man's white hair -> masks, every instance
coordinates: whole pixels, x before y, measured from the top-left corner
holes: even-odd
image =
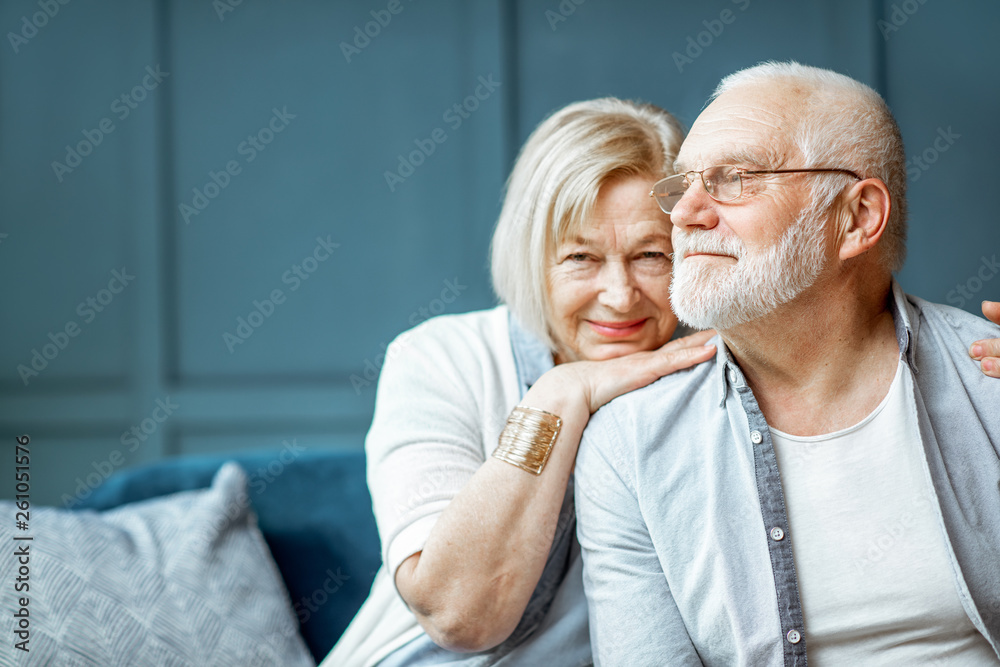
[[[713,94],[713,99],[737,87],[768,82],[796,84],[804,106],[804,113],[792,139],[804,157],[806,168],[844,168],[854,171],[864,178],[878,178],[886,184],[891,196],[891,210],[886,228],[878,245],[882,265],[892,273],[900,270],[905,260],[907,220],[905,154],[901,134],[889,107],[878,93],[868,86],[842,74],[793,62],[768,61],[732,74],[722,80]],[[823,211],[832,204],[848,182],[855,182],[847,175],[831,175],[813,179],[813,197]]]
[[[589,220],[601,185],[619,177],[646,176],[652,180],[673,174],[672,167],[683,138],[681,126],[672,115],[655,106],[612,98],[603,98],[571,104],[554,113],[536,128],[523,146],[508,180],[504,201],[491,244],[493,290],[527,329],[554,350],[556,346],[550,335],[551,309],[546,271],[557,245]]]

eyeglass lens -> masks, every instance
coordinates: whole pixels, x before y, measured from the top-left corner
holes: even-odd
[[[736,168],[730,165],[719,165],[707,169],[699,174],[707,193],[716,200],[721,202],[735,199],[740,196],[742,187],[740,175]],[[670,213],[697,177],[698,172],[689,172],[685,174],[679,174],[659,182],[654,189],[654,195],[662,210]]]
[[[741,193],[741,176],[734,166],[722,165],[709,168],[701,174],[707,191],[716,200],[722,202],[738,198]]]

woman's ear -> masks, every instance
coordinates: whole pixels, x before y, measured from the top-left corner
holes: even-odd
[[[870,178],[856,183],[845,196],[846,202],[844,212],[845,219],[841,234],[839,256],[841,260],[846,260],[860,255],[872,249],[878,242],[886,227],[891,210],[891,196],[886,185],[880,179]]]

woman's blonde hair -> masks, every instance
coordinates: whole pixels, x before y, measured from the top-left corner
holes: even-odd
[[[671,114],[653,105],[611,98],[602,98],[570,104],[554,113],[535,129],[522,148],[507,183],[505,198],[491,244],[492,285],[500,301],[507,305],[523,326],[554,350],[556,346],[550,335],[550,308],[546,272],[557,244],[589,218],[601,186],[615,178],[633,176],[663,177],[673,174],[672,166],[683,137],[681,125]]]

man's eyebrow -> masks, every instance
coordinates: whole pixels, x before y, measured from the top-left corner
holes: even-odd
[[[746,146],[727,150],[717,157],[713,163],[704,167],[726,164],[763,169],[778,169],[784,164],[785,160],[777,151],[768,147]],[[685,173],[690,169],[680,160],[675,160],[673,167],[676,174]]]
[[[763,147],[755,147],[747,146],[734,151],[729,152],[724,156],[725,164],[733,164],[737,166],[745,166],[766,169],[774,169],[779,168],[783,165],[785,161],[781,155],[773,148]]]

